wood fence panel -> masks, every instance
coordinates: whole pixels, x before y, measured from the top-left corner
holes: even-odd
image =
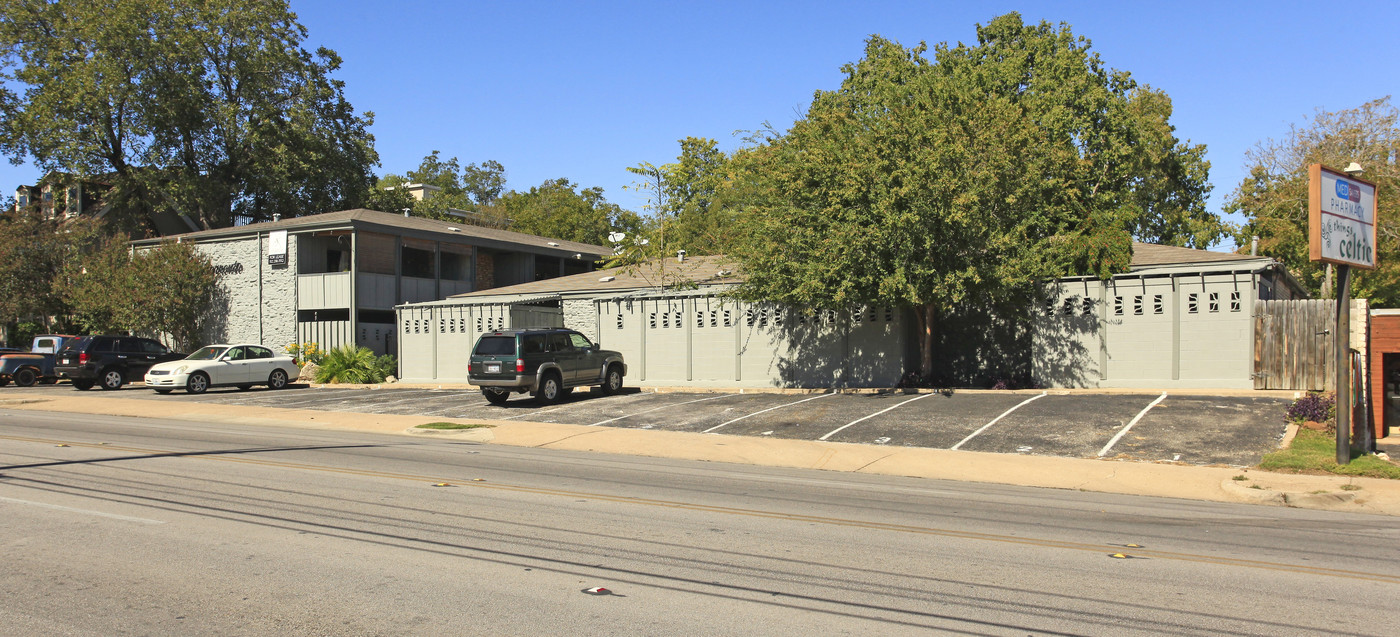
[[[1331,390],[1335,383],[1335,357],[1333,350],[1335,327],[1335,300],[1286,300],[1282,301],[1257,301],[1254,308],[1255,344],[1254,387],[1260,389]]]

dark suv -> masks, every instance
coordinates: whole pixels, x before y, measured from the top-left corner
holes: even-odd
[[[70,379],[74,387],[80,390],[88,390],[96,384],[107,390],[117,390],[131,379],[142,379],[149,368],[156,363],[182,359],[186,354],[173,352],[157,341],[146,338],[122,336],[85,336],[68,340],[55,356],[55,371],[58,375]]]
[[[493,404],[502,404],[508,400],[511,392],[530,392],[537,400],[547,403],[557,402],[579,386],[600,386],[605,394],[615,393],[621,389],[626,371],[622,353],[600,349],[580,333],[565,328],[503,330],[484,333],[478,340],[468,363],[468,382],[480,387],[484,396]]]

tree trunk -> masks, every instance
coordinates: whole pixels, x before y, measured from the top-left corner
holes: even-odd
[[[920,373],[925,382],[929,382],[933,373],[933,345],[934,325],[936,308],[931,302],[915,308],[920,326],[920,332],[919,336],[921,357]]]

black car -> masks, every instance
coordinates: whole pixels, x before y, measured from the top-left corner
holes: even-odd
[[[572,330],[551,328],[502,330],[484,333],[478,340],[468,363],[468,382],[478,387],[490,403],[499,404],[506,402],[512,392],[530,392],[537,400],[547,403],[557,402],[579,386],[600,386],[604,393],[610,394],[621,390],[626,368],[621,352],[599,349],[584,335]]]
[[[142,379],[149,368],[156,363],[182,359],[186,354],[173,352],[158,341],[146,338],[123,336],[86,336],[72,339],[64,344],[55,357],[55,371],[61,376],[69,379],[75,388],[86,391],[98,383],[105,390],[117,390],[132,379]]]

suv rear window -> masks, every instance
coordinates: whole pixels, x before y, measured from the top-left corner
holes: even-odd
[[[82,351],[91,339],[91,337],[79,337],[68,340],[59,350],[65,352],[78,351]]]
[[[514,336],[489,336],[481,338],[474,353],[478,355],[489,356],[506,355],[511,356],[515,356],[515,340]]]

